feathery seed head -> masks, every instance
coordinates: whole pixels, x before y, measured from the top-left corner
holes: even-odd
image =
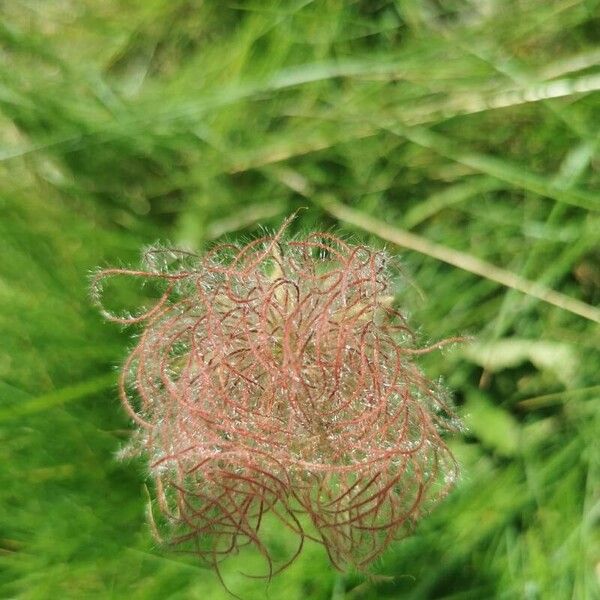
[[[457,420],[445,396],[417,367],[413,357],[434,348],[418,348],[403,315],[392,307],[387,254],[364,246],[352,245],[328,233],[312,233],[301,239],[283,239],[288,220],[275,235],[262,237],[242,246],[221,244],[202,256],[157,248],[146,251],[142,270],[110,269],[97,273],[92,284],[99,299],[106,277],[127,276],[158,281],[164,285],[160,299],[144,313],[124,318],[105,313],[112,321],[143,324],[143,330],[119,377],[122,402],[138,429],[133,450],[148,458],[161,514],[174,526],[173,542],[190,542],[198,553],[217,568],[219,561],[251,543],[267,558],[272,573],[270,552],[260,525],[266,514],[274,515],[298,537],[298,553],[306,537],[323,543],[334,566],[363,568],[380,555],[391,541],[406,534],[425,510],[448,492],[456,477],[458,467],[440,434],[456,428]]]

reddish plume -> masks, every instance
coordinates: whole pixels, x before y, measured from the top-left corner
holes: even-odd
[[[163,284],[162,295],[149,310],[134,316],[105,315],[114,322],[143,324],[137,343],[124,365],[120,377],[120,398],[138,430],[132,449],[148,459],[162,519],[171,523],[170,540],[191,548],[213,565],[250,543],[269,561],[269,576],[275,572],[261,523],[270,514],[298,537],[298,550],[278,571],[298,555],[306,537],[322,543],[336,568],[363,568],[380,555],[392,540],[402,537],[431,505],[446,494],[457,477],[457,465],[440,434],[457,428],[457,420],[442,390],[426,378],[414,362],[414,356],[432,350],[451,340],[420,349],[402,314],[392,308],[387,254],[362,245],[352,245],[329,233],[312,233],[302,238],[285,239],[287,221],[278,232],[243,245],[218,245],[202,257],[177,250],[153,249],[146,252],[142,270],[108,269],[95,274],[93,288],[99,301],[106,278],[123,275]]]

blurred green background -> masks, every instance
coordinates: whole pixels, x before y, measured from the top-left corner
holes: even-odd
[[[591,599],[600,597],[600,456],[600,338],[597,322],[600,297],[600,3],[596,0],[361,0],[350,1],[4,0],[0,10],[0,597],[21,599],[92,598],[162,599],[227,598],[215,576],[191,559],[162,549],[152,539],[146,519],[146,474],[142,463],[116,461],[130,428],[115,393],[116,370],[131,343],[132,332],[104,322],[88,301],[88,274],[98,266],[136,264],[142,246],[165,240],[201,251],[215,239],[253,236],[303,206],[292,230],[331,229],[399,254],[410,280],[398,293],[398,305],[406,310],[425,341],[456,335],[474,336],[474,343],[423,358],[422,366],[432,378],[445,378],[469,430],[450,442],[464,470],[459,486],[410,538],[395,544],[372,568],[373,577],[334,573],[322,549],[310,543],[300,559],[268,586],[238,574],[254,556],[230,560],[223,576],[243,599]],[[547,287],[578,301],[558,307],[533,297]],[[426,253],[401,248],[385,238],[410,231]],[[464,261],[485,260],[476,274],[450,264],[458,249]],[[503,268],[504,286],[490,264]],[[426,255],[433,241],[437,257]]]

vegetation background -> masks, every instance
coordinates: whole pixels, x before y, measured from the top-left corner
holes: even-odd
[[[219,0],[3,0],[0,11],[0,597],[24,600],[60,598],[194,599],[228,597],[214,575],[190,559],[156,546],[146,521],[146,474],[142,463],[116,461],[130,428],[116,395],[115,372],[130,346],[132,332],[104,323],[87,296],[88,274],[98,266],[135,264],[142,246],[164,240],[201,250],[214,240],[252,236],[301,207],[294,230],[333,229],[399,254],[411,281],[398,290],[398,300],[427,341],[459,334],[474,336],[474,343],[424,359],[423,367],[431,377],[446,379],[469,430],[451,442],[464,472],[456,491],[406,540],[396,543],[373,568],[373,578],[333,572],[321,548],[309,544],[299,561],[268,585],[239,575],[252,554],[228,562],[224,579],[242,598],[303,599],[590,599],[600,597],[600,455],[599,303],[600,299],[600,2],[596,0]]]

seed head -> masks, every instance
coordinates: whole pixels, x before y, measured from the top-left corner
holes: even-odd
[[[250,543],[269,560],[269,577],[273,572],[271,554],[260,523],[270,514],[297,536],[299,549],[283,568],[299,553],[306,537],[322,543],[336,568],[364,568],[381,554],[391,541],[407,534],[422,514],[447,493],[457,476],[457,465],[440,434],[456,429],[457,420],[442,389],[427,379],[414,362],[416,356],[440,346],[419,349],[403,315],[392,307],[387,253],[361,245],[352,245],[329,233],[312,233],[300,239],[284,239],[287,221],[278,232],[243,245],[221,244],[202,256],[157,247],[146,252],[142,270],[110,269],[97,273],[92,284],[98,299],[105,279],[119,275],[163,283],[162,295],[148,311],[132,316],[105,315],[115,322],[143,325],[137,344],[125,362],[120,377],[120,398],[138,430],[131,449],[148,460],[160,513],[171,525],[170,541],[190,546],[218,570],[220,561]]]

